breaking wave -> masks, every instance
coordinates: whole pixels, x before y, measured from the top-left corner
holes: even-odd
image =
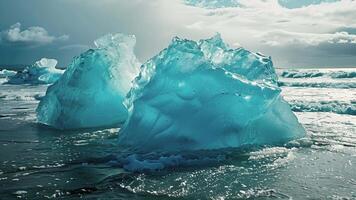
[[[328,77],[336,79],[343,78],[356,78],[356,71],[348,71],[350,70],[344,71],[336,71],[332,70],[327,71],[313,70],[285,70],[280,73],[281,78],[282,77],[287,78],[307,78],[324,77]]]
[[[37,101],[41,100],[42,97],[43,99],[43,94],[26,94],[28,93],[20,94],[4,94],[0,93],[0,100],[13,101]]]
[[[290,103],[291,107],[294,112],[331,112],[339,114],[356,115],[356,101],[347,102],[333,101],[325,101],[313,102],[293,101],[288,102]]]

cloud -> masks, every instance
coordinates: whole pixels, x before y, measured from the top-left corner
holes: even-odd
[[[10,4],[15,10],[19,3],[25,4],[24,11],[13,16],[9,14],[3,23],[9,23],[22,17],[25,24],[38,23],[38,18],[31,19],[30,14],[36,11],[47,10],[40,22],[50,29],[63,30],[71,35],[70,41],[65,42],[62,47],[52,48],[50,53],[47,47],[37,48],[36,52],[57,54],[69,60],[85,47],[77,44],[91,44],[94,39],[108,32],[119,32],[137,35],[136,54],[143,61],[153,56],[166,47],[174,36],[193,39],[207,38],[219,32],[228,43],[271,56],[276,66],[322,66],[326,65],[349,66],[354,66],[356,62],[354,38],[356,34],[356,1],[348,0],[343,0],[332,2],[334,0],[287,0],[245,0],[132,0],[67,0],[55,1],[59,4],[56,9],[51,10],[53,4],[48,1],[34,0],[30,2],[18,0],[5,0],[0,2],[0,11],[7,11]],[[1,60],[11,58],[18,63],[19,53],[14,54],[9,52],[12,48],[3,47],[4,51],[0,53]],[[217,9],[210,8],[216,4],[225,2],[238,2],[238,6],[221,6]],[[200,3],[200,7],[184,4],[188,1]],[[214,3],[207,5],[209,9],[201,8],[204,3],[209,1]],[[71,19],[76,19],[75,23],[68,23]],[[7,38],[3,43],[16,44],[9,42]],[[295,2],[286,6],[286,2]],[[53,42],[57,40],[49,39]],[[36,51],[31,51],[32,55]]]
[[[336,55],[340,57],[350,57],[339,64],[341,65],[353,66],[356,61],[356,22],[356,1],[348,0],[332,1],[334,0],[317,1],[311,0],[309,3],[305,0],[303,6],[292,6],[292,9],[280,4],[281,0],[238,0],[240,6],[236,7],[209,9],[204,9],[198,8],[201,14],[193,23],[186,25],[186,29],[207,33],[220,32],[226,40],[232,43],[238,42],[244,47],[256,51],[261,51],[267,55],[271,55],[277,65],[286,65],[291,66],[296,59],[298,62],[305,61],[304,65],[324,65],[324,60],[330,60],[334,59]],[[311,59],[302,59],[307,57]]]
[[[280,30],[271,31],[263,33],[259,36],[264,44],[271,46],[283,46],[298,45],[302,47],[309,46],[316,46],[327,43],[330,44],[354,44],[356,49],[356,35],[345,32],[336,32],[331,34],[329,33],[305,33],[291,32]]]
[[[6,45],[25,46],[37,46],[49,44],[54,42],[55,41],[63,41],[68,39],[70,37],[67,35],[63,35],[58,37],[49,35],[49,34],[46,29],[43,28],[38,26],[33,26],[23,30],[21,28],[21,23],[17,23],[13,25],[8,28],[10,29],[5,30],[0,33],[0,44]]]
[[[231,7],[235,7],[239,6],[238,0],[184,0],[184,3],[188,5],[193,6],[210,9],[221,8]]]

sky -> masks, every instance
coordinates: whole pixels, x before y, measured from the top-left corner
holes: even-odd
[[[43,57],[58,59],[60,67],[65,67],[71,62],[72,58],[92,47],[95,39],[105,34],[118,32],[135,35],[137,39],[135,51],[140,61],[144,62],[166,47],[174,36],[196,40],[210,37],[219,32],[232,48],[243,47],[249,50],[271,56],[276,67],[356,67],[356,1],[352,0],[0,0],[0,65],[30,64]]]

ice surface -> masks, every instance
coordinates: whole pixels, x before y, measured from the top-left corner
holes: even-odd
[[[129,111],[129,117],[124,127],[120,130],[119,139],[120,145],[146,152],[155,151],[174,151],[239,147],[245,145],[273,144],[304,136],[305,132],[292,112],[289,105],[280,97],[280,90],[277,84],[277,77],[270,58],[262,55],[250,52],[242,48],[236,49],[230,49],[222,40],[219,34],[215,37],[197,42],[178,38],[174,38],[170,46],[148,61],[141,67],[141,71],[125,101]]]
[[[8,79],[7,83],[10,84],[35,84],[33,85],[42,84],[51,84],[58,80],[60,78],[64,71],[55,68],[57,64],[57,60],[53,59],[43,58],[42,59],[36,62],[32,65],[27,67],[22,71],[17,73],[16,75],[8,77]]]
[[[95,41],[96,49],[91,49],[77,57],[73,61],[59,80],[48,88],[46,95],[41,101],[37,109],[37,116],[40,123],[55,127],[61,129],[67,129],[82,128],[118,125],[126,120],[127,116],[127,111],[122,102],[124,98],[131,86],[131,82],[137,74],[140,65],[133,52],[133,50],[136,40],[134,36],[121,34],[109,34]]]

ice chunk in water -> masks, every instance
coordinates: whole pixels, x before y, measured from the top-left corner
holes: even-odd
[[[242,48],[236,49],[230,49],[222,40],[219,34],[215,37],[197,42],[178,38],[174,38],[171,44],[164,50],[144,64],[125,102],[129,111],[129,117],[124,127],[120,130],[119,139],[119,144],[142,151],[174,151],[208,149],[215,149],[248,145],[273,144],[286,141],[304,136],[305,132],[292,112],[289,106],[280,96],[280,89],[277,84],[277,77],[270,58],[259,54],[253,53]]]
[[[125,121],[127,117],[127,111],[122,102],[127,93],[131,87],[131,82],[138,73],[140,65],[133,52],[134,46],[136,42],[135,36],[120,34],[109,34],[95,41],[96,49],[91,49],[77,57],[73,61],[59,80],[48,88],[45,96],[41,101],[37,109],[37,116],[40,123],[55,127],[61,129],[67,129],[97,127],[114,125],[117,126]]]
[[[64,71],[59,69],[55,68],[57,64],[57,60],[53,59],[43,58],[42,59],[36,62],[32,65],[27,67],[22,71],[18,72],[17,74],[13,76],[9,76],[8,79],[7,84],[35,84],[33,85],[42,84],[51,84],[58,80],[60,78]]]
[[[5,78],[13,76],[17,74],[17,72],[15,71],[4,69],[2,70],[0,70],[0,78]]]

